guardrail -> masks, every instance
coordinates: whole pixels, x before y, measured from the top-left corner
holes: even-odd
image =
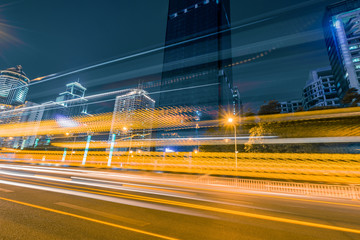
[[[307,183],[278,181],[246,179],[225,177],[217,177],[206,175],[176,174],[172,174],[162,173],[159,177],[167,181],[178,181],[180,178],[182,182],[187,182],[195,184],[202,184],[216,186],[221,186],[230,187],[234,190],[239,189],[244,189],[258,191],[283,193],[292,194],[325,197],[341,198],[345,199],[360,200],[360,185],[341,185],[319,184]],[[45,163],[59,165],[72,163],[70,162],[63,162],[59,160],[45,161],[35,162],[31,160],[29,161],[24,161],[23,159],[9,158],[2,158],[4,161],[5,159],[16,162],[17,160],[21,162],[36,163]],[[141,170],[162,171],[165,169],[157,169],[151,166],[149,169],[145,168]],[[341,180],[342,177],[337,176],[336,180]],[[206,173],[206,169],[200,173],[201,174]],[[283,173],[283,175],[290,175],[287,173]],[[301,176],[301,173],[295,176]],[[184,170],[181,167],[180,170]],[[88,164],[84,166],[89,166]]]
[[[360,186],[356,185],[335,185],[321,184],[303,183],[287,182],[263,180],[258,180],[234,178],[203,176],[197,177],[189,175],[184,175],[181,177],[181,181],[198,184],[203,184],[213,186],[218,186],[231,187],[233,191],[237,189],[239,190],[244,189],[249,190],[269,192],[302,195],[309,196],[326,197],[347,199],[356,200],[360,200]],[[165,174],[164,178],[168,180],[172,181],[171,176]],[[178,181],[180,179],[177,177],[172,180]]]

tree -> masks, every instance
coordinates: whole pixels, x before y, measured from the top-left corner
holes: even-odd
[[[281,112],[281,107],[279,102],[275,100],[270,100],[268,103],[261,106],[258,112],[258,115],[262,115],[277,114]]]
[[[342,100],[341,99],[342,104],[344,104],[346,106],[354,107],[358,105],[359,102],[360,104],[360,94],[359,94],[357,89],[355,88],[350,88],[345,94]]]

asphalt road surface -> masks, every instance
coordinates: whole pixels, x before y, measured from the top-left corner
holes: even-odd
[[[200,185],[192,185],[181,181],[181,177],[176,181],[165,181],[154,174],[127,173],[119,171],[95,170],[76,168],[62,168],[2,163],[0,167],[0,239],[157,239],[270,239],[274,240],[287,239],[322,239],[327,240],[360,239],[360,202],[341,200],[247,191],[234,191],[230,188],[212,188]]]

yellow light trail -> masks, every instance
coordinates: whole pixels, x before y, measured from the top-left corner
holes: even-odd
[[[324,224],[317,223],[313,222],[303,221],[286,218],[276,217],[267,215],[250,213],[234,210],[215,207],[175,201],[134,195],[114,192],[98,189],[94,189],[89,191],[81,190],[70,188],[66,188],[60,187],[44,184],[36,184],[38,185],[47,186],[69,190],[89,193],[93,193],[103,195],[116,197],[120,197],[137,200],[159,203],[190,208],[196,209],[216,212],[223,213],[245,217],[254,218],[262,220],[272,221],[291,224],[299,225],[324,229],[351,233],[360,234],[360,229],[355,229],[335,226]],[[8,201],[14,201],[17,203],[21,204],[23,203],[14,200],[2,198],[0,196],[0,199]],[[92,188],[81,187],[77,188],[91,189]],[[17,181],[21,182],[28,183],[26,181]],[[65,184],[58,184],[61,185],[67,185]],[[22,205],[26,205],[26,203]],[[39,206],[33,205],[39,207]]]
[[[235,170],[235,159],[233,153],[211,152],[176,152],[172,153],[154,152],[135,152],[131,153],[127,152],[114,152],[113,157],[113,161],[111,167],[120,167],[124,169],[133,169],[157,171],[180,172],[225,175],[235,175],[239,176],[266,179],[274,179],[295,180],[315,182],[324,182],[348,184],[360,184],[360,154],[306,154],[300,153],[296,154],[292,153],[244,153],[238,154],[238,168]],[[74,166],[80,166],[82,162],[84,151],[77,151],[71,155],[70,154],[62,161],[63,155],[63,151],[39,151],[35,150],[17,151],[12,152],[7,149],[0,152],[0,156],[7,157],[2,161],[7,161],[11,160],[21,162],[41,163],[64,164]],[[108,152],[102,151],[88,151],[88,159],[85,166],[94,167],[107,167]]]

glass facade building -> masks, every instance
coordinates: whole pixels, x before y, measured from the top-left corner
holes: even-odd
[[[360,0],[348,0],[327,6],[323,21],[323,25],[326,44],[330,63],[335,81],[335,85],[339,96],[341,99],[349,88],[353,88],[360,89],[359,80],[360,82]]]
[[[16,106],[24,104],[28,91],[28,87],[30,80],[23,71],[21,66],[19,64],[18,66],[4,70],[0,71],[0,104],[3,104]]]
[[[208,106],[217,108],[233,105],[232,76],[231,67],[225,68],[225,66],[231,66],[231,45],[230,20],[230,0],[170,0],[169,5],[164,56],[164,62],[161,84],[161,91],[158,106]]]

